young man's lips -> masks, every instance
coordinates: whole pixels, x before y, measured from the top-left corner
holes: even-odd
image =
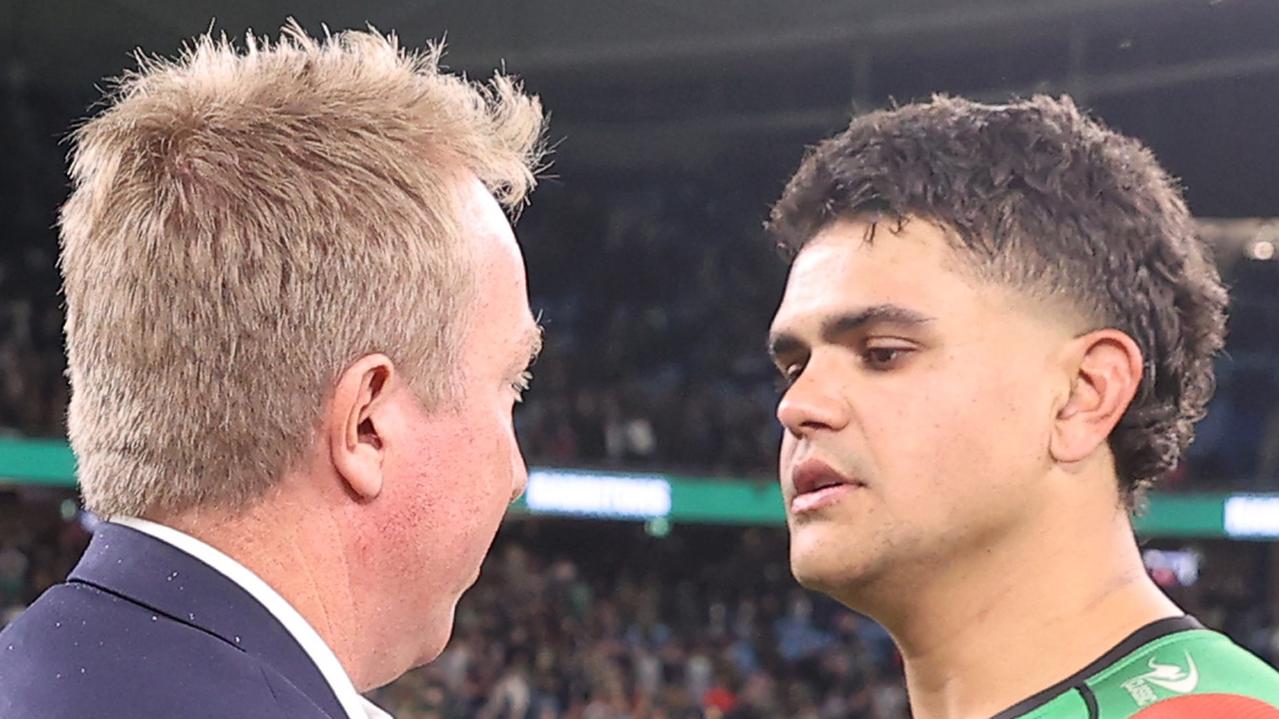
[[[794,493],[790,503],[793,512],[811,511],[837,500],[848,492],[865,486],[863,483],[836,470],[828,464],[815,458],[811,458],[796,465],[792,471],[791,482]]]
[[[835,485],[854,484],[862,484],[861,482],[836,470],[824,461],[814,458],[810,458],[794,466],[791,475],[791,482],[796,496],[801,495]]]
[[[828,486],[818,490],[795,496],[791,502],[791,514],[796,515],[819,510],[840,500],[846,495],[861,489],[863,485],[846,483]]]

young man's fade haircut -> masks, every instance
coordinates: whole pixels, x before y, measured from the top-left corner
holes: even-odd
[[[440,45],[419,54],[404,51],[395,38],[370,30],[312,38],[291,22],[276,42],[249,36],[242,51],[224,37],[201,36],[175,61],[139,58],[140,68],[121,79],[101,113],[73,134],[72,196],[61,211],[61,230],[69,375],[73,392],[67,421],[84,498],[90,509],[110,516],[183,511],[197,506],[239,509],[265,493],[310,445],[326,393],[343,369],[360,356],[380,352],[391,358],[426,406],[458,402],[458,352],[476,292],[471,244],[458,220],[462,180],[475,175],[510,209],[532,189],[543,145],[541,103],[503,75],[481,84],[439,70]]]
[[[1069,98],[1036,97],[1004,105],[990,105],[939,95],[930,101],[855,117],[846,131],[812,148],[773,209],[767,229],[793,257],[830,221],[854,216],[885,217],[897,223],[919,218],[943,226],[977,280],[1003,284],[1034,297],[1065,304],[1093,328],[1111,327],[1130,335],[1142,352],[1144,368],[1139,391],[1109,438],[1123,497],[1130,507],[1156,478],[1177,466],[1214,389],[1212,359],[1223,343],[1227,296],[1208,250],[1200,240],[1179,188],[1143,145],[1083,115]]]

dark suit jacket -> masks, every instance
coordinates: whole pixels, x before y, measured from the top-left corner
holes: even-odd
[[[248,593],[209,566],[178,549],[128,527],[102,523],[67,581],[48,590],[0,635],[0,719],[345,719],[346,715],[317,667],[279,621]]]

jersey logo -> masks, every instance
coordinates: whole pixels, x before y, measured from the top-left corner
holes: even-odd
[[[1187,653],[1185,653],[1187,669],[1175,665],[1167,664],[1156,664],[1153,657],[1147,665],[1153,670],[1142,677],[1149,682],[1170,691],[1183,694],[1193,691],[1197,686],[1199,678],[1198,672],[1192,657]]]
[[[1147,664],[1151,671],[1133,678],[1123,683],[1123,687],[1141,707],[1158,700],[1150,685],[1178,694],[1186,694],[1195,690],[1199,680],[1199,673],[1192,657],[1185,652],[1186,665],[1184,668],[1175,664],[1160,664],[1152,657]]]

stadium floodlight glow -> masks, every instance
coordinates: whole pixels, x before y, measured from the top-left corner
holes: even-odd
[[[1158,583],[1165,576],[1175,578],[1177,584],[1184,587],[1190,586],[1198,582],[1200,570],[1200,557],[1196,552],[1189,550],[1169,550],[1145,549],[1142,553],[1143,562],[1148,571],[1152,573]]]
[[[1279,496],[1267,495],[1236,495],[1227,498],[1224,504],[1224,528],[1226,536],[1255,538],[1264,537],[1279,537]]]
[[[672,505],[671,484],[664,476],[651,474],[596,473],[589,472],[539,469],[530,471],[524,500],[531,512],[614,518],[649,519],[669,516]]]
[[[1276,247],[1274,241],[1267,239],[1261,239],[1253,242],[1248,245],[1246,251],[1247,256],[1253,260],[1266,261],[1276,259]]]

